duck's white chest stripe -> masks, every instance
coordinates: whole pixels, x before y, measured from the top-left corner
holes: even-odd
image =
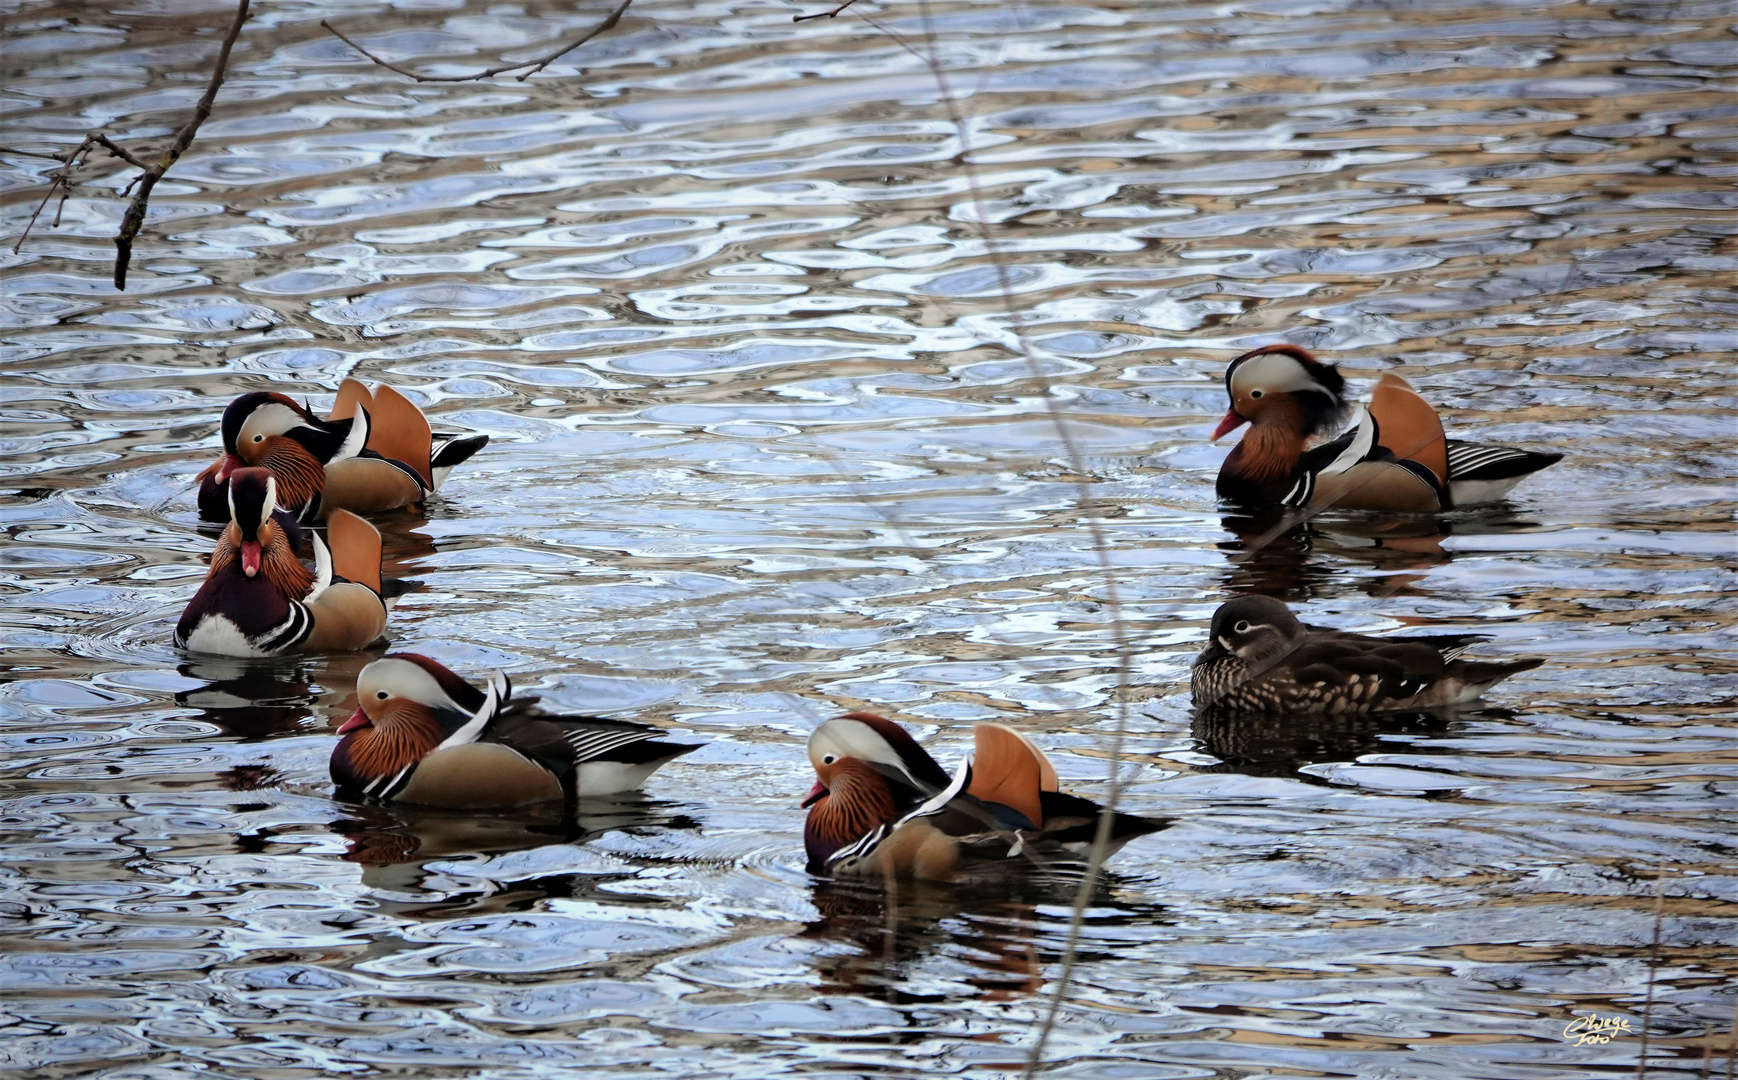
[[[835,852],[827,861],[826,868],[829,872],[834,872],[848,870],[853,863],[869,856],[892,831],[892,826],[883,824],[846,846]]]
[[[384,775],[378,778],[364,788],[364,793],[383,800],[391,799],[408,781],[411,773],[415,770],[417,763],[413,762],[389,778]]]
[[[261,651],[268,654],[274,654],[288,650],[306,640],[313,628],[313,617],[308,608],[300,602],[291,601],[289,614],[284,623],[255,639]]]

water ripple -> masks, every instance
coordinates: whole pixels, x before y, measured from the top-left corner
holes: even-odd
[[[883,894],[814,882],[800,868],[808,729],[847,707],[897,712],[949,763],[978,719],[1016,724],[1052,750],[1067,785],[1102,792],[1106,737],[1130,700],[1127,806],[1177,823],[1122,852],[1092,905],[1047,1076],[1601,1076],[1636,1067],[1634,1038],[1577,1048],[1562,1032],[1579,1015],[1640,1018],[1651,985],[1653,1073],[1697,1071],[1701,1032],[1731,1023],[1733,871],[1732,400],[1730,11],[1712,2],[1555,8],[1265,3],[1232,8],[953,2],[863,9],[920,50],[933,36],[965,122],[956,126],[926,64],[858,18],[790,23],[799,6],[636,2],[619,27],[524,82],[414,84],[368,64],[317,25],[330,17],[370,48],[430,74],[543,55],[603,11],[272,4],[249,23],[213,117],[155,194],[124,294],[110,280],[125,171],[91,161],[61,214],[12,253],[51,162],[5,154],[6,287],[0,301],[0,645],[0,810],[10,1067],[131,1077],[453,1071],[530,1080],[586,1069],[699,1075],[1012,1073],[1022,1060],[1066,937],[1070,881]],[[365,656],[233,664],[182,656],[167,639],[214,541],[196,530],[189,483],[214,454],[220,405],[242,390],[276,389],[322,403],[345,375],[402,385],[444,429],[493,436],[420,516],[382,518],[391,572],[422,582],[394,610],[392,640],[475,675],[498,667],[563,709],[644,717],[708,744],[653,776],[645,797],[560,815],[438,815],[334,802],[326,762]],[[1404,524],[1325,516],[1234,562],[1261,528],[1214,505],[1221,365],[1238,351],[1286,338],[1331,354],[1359,386],[1392,369],[1442,407],[1450,432],[1568,454],[1503,507]],[[1420,626],[1490,635],[1482,653],[1548,658],[1460,716],[1219,725],[1191,715],[1180,682],[1219,599],[1246,590],[1282,595],[1316,621],[1370,632]],[[106,14],[28,5],[7,20],[9,146],[47,153],[97,131],[155,153],[195,99],[217,41],[154,2]],[[1108,594],[1088,524],[1104,529],[1135,654],[1135,685],[1119,690]],[[1091,491],[1084,501],[1046,402],[1064,405]],[[1664,882],[1658,970],[1650,970],[1655,882]],[[1010,345],[1023,330],[1047,381]]]

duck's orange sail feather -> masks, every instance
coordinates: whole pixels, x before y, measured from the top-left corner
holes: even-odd
[[[365,585],[378,594],[381,590],[381,576],[380,572],[382,541],[379,532],[370,523],[348,511],[336,510],[329,515],[327,523],[327,543],[331,554],[334,573],[352,581]]]
[[[374,393],[370,428],[367,447],[387,458],[401,461],[417,472],[427,489],[433,489],[430,467],[432,435],[427,419],[417,406],[393,388],[381,384]]]
[[[1398,458],[1415,461],[1431,469],[1442,487],[1446,488],[1448,472],[1446,439],[1440,419],[1433,408],[1403,379],[1389,372],[1383,375],[1374,390],[1368,410],[1379,426],[1379,444],[1389,450]]]
[[[1039,828],[1043,823],[1041,795],[1049,762],[1031,744],[1016,732],[997,725],[979,724],[974,726],[975,751],[972,763],[972,779],[966,791],[974,797],[1006,806],[1018,811]],[[1049,768],[1049,776],[1054,783],[1054,768]]]
[[[363,383],[353,378],[346,378],[341,383],[328,419],[332,421],[339,421],[353,417],[359,407],[371,411],[373,406],[372,397]]]

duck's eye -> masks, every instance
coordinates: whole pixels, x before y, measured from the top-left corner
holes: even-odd
[[[264,434],[256,434],[253,438],[253,443],[258,443],[262,442],[264,438]]]
[[[1247,633],[1251,627],[1250,623],[1245,620],[1237,623],[1234,627],[1234,632],[1240,634]]]
[[[378,691],[376,695],[377,699],[382,700],[388,699],[389,693],[385,691]]]
[[[1264,391],[1258,389],[1251,392],[1251,398],[1258,399],[1264,396]]]
[[[822,759],[822,764],[830,765],[834,763],[835,759],[835,755],[825,755]]]

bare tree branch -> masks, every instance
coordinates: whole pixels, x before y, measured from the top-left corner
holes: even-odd
[[[858,1],[856,0],[846,0],[832,10],[810,14],[794,16],[792,22],[800,22],[823,18],[835,18]]]
[[[239,0],[235,17],[223,41],[211,78],[192,115],[178,132],[157,163],[146,168],[136,182],[138,187],[123,217],[121,228],[115,239],[117,254],[114,275],[115,288],[124,291],[133,242],[144,222],[149,197],[156,184],[191,144],[200,126],[210,115],[215,98],[223,82],[232,48],[247,17],[250,0]],[[129,160],[139,164],[132,156],[122,154]]]
[[[633,0],[622,0],[619,6],[602,21],[581,37],[543,59],[499,66],[469,75],[457,76],[426,76],[396,65],[373,54],[323,19],[320,25],[377,65],[422,83],[462,82],[479,80],[525,68],[530,68],[515,78],[522,82],[563,56],[616,26]]]

